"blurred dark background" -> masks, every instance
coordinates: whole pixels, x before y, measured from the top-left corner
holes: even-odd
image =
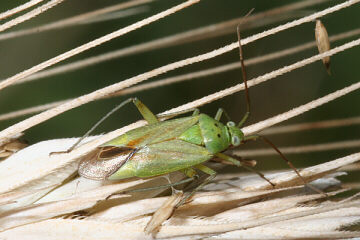
[[[167,64],[213,50],[237,40],[235,26],[231,33],[212,38],[149,51],[104,62],[93,66],[19,85],[11,86],[0,92],[0,114],[29,107],[79,96]],[[331,57],[331,76],[328,75],[323,64],[319,61],[250,89],[252,112],[248,124],[255,123],[350,85],[359,81],[360,70],[359,65],[360,48],[356,47]],[[61,29],[0,41],[0,79],[4,79],[80,45],[171,7],[184,1],[171,1],[159,0],[141,6],[143,11],[135,15],[97,23],[78,25]],[[295,2],[283,0],[274,1],[202,0],[200,3],[65,61],[55,66],[78,60],[201,27],[244,16],[250,9],[255,8],[253,14]],[[155,114],[234,85],[241,81],[241,69],[136,93],[131,96],[138,96]],[[34,127],[26,131],[24,138],[32,144],[46,139],[64,138],[83,135],[94,123],[117,104],[130,96],[123,96],[94,102],[67,112]],[[246,59],[285,49],[314,40],[314,21],[268,37],[244,46]],[[359,139],[360,125],[346,127],[307,131],[270,136],[277,146],[296,146],[355,139]],[[76,0],[66,0],[61,4],[33,19],[4,32],[5,33],[37,26],[115,4],[122,1],[110,0],[103,1],[93,0],[84,1]],[[354,92],[337,100],[290,120],[286,124],[360,116],[360,92]],[[321,19],[327,29],[330,36],[359,28],[359,16],[360,8],[358,4],[329,15]],[[244,113],[245,107],[244,91],[206,105],[199,110],[214,116],[219,107],[225,108],[234,121],[238,122]],[[250,79],[318,53],[316,47],[290,56],[247,67],[249,80]],[[304,154],[288,155],[297,167],[306,166],[334,159],[360,150],[353,148],[349,149]],[[216,58],[179,69],[150,80],[146,82],[238,61],[238,51],[233,51]],[[137,120],[140,116],[134,107],[129,105],[114,115],[97,129],[96,133],[108,132]],[[293,18],[275,23],[242,31],[243,38],[247,37],[304,15],[310,14],[342,2],[340,1],[327,1],[293,12]],[[269,157],[259,157],[258,169],[287,167],[277,155]],[[0,1],[0,13],[15,7],[26,1]],[[3,129],[28,117],[25,116],[0,122],[0,128]],[[358,36],[332,43],[333,48],[358,37]],[[262,142],[248,144],[245,148],[265,147]]]

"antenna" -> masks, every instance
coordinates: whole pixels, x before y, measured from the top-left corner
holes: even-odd
[[[248,87],[247,82],[247,75],[245,66],[244,61],[242,46],[241,42],[240,27],[240,26],[242,23],[242,22],[238,24],[237,29],[237,33],[239,45],[239,54],[242,72],[242,76],[244,83],[245,87],[246,103],[247,110],[241,121],[239,122],[238,127],[241,128],[248,118],[250,114],[250,100]],[[253,12],[254,8],[247,13],[243,19],[244,20]]]

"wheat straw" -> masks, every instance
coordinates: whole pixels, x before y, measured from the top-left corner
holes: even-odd
[[[102,15],[89,19],[84,20],[76,23],[74,24],[81,25],[97,23],[101,22],[114,20],[116,19],[123,18],[131,16],[149,11],[151,9],[147,6],[138,6],[140,7],[136,7],[115,12],[106,14],[107,15]]]
[[[294,124],[285,126],[273,127],[272,127],[261,132],[264,135],[279,134],[293,132],[308,130],[317,129],[327,128],[338,127],[353,125],[360,124],[360,117],[351,117],[353,118],[337,119],[329,120],[313,122]]]
[[[14,26],[30,19],[35,17],[40,14],[48,10],[64,1],[65,0],[53,0],[49,2],[27,13],[14,19],[7,22],[1,25],[0,26],[0,32],[1,32]]]
[[[352,182],[354,183],[343,183],[342,186],[344,188],[356,189],[360,189],[360,183],[356,182]]]
[[[315,144],[300,146],[285,147],[281,147],[279,148],[283,154],[296,154],[303,153],[316,152],[332,150],[360,147],[360,140],[349,140],[347,141],[340,141],[329,143]],[[278,155],[278,153],[272,149],[266,148],[268,149],[241,150],[237,151],[232,151],[233,154],[243,157],[263,156],[270,155]]]
[[[33,67],[13,76],[6,79],[0,83],[0,90],[14,83],[15,82],[54,64],[58,62],[66,59],[90,48],[98,45],[109,40],[119,34],[121,35],[127,33],[124,31],[129,31],[138,28],[141,23],[145,23],[152,20],[162,14],[161,13],[150,17],[147,21],[146,19],[137,23],[104,36],[100,38],[69,51]],[[242,40],[242,45],[245,45],[256,40],[299,25],[316,19],[331,13],[350,6],[360,1],[360,0],[348,0],[348,1],[334,6],[306,17],[285,24],[252,36]],[[178,66],[175,68],[178,68],[197,62],[212,58],[230,51],[238,47],[238,43],[235,42],[226,46],[208,53],[167,65],[168,67],[173,66]],[[185,7],[200,1],[190,0],[189,1],[178,6],[184,5]],[[172,10],[170,9],[162,13],[164,13]],[[163,69],[167,66],[165,66],[159,69]],[[173,70],[170,69],[166,71]]]
[[[249,228],[277,222],[308,216],[339,209],[340,208],[346,208],[360,205],[360,201],[355,201],[353,202],[346,202],[339,204],[330,204],[326,206],[304,211],[286,214],[278,216],[262,218],[254,220],[249,220],[246,222],[231,223],[201,226],[168,226],[161,228],[157,236],[159,238],[169,238],[179,236],[200,234],[218,233],[231,231]],[[349,155],[352,157],[360,158],[360,154]]]
[[[36,80],[54,75],[71,71],[97,64],[106,61],[125,56],[159,48],[172,46],[177,44],[200,40],[210,36],[215,37],[219,35],[235,31],[230,27],[234,27],[241,22],[243,18],[238,18],[220,23],[181,33],[140,44],[122,49],[77,61],[57,67],[29,76],[18,82],[20,83],[37,79]],[[315,1],[303,1],[298,3],[292,4],[277,8],[257,14],[251,15],[246,20],[248,24],[242,28],[247,29],[249,22],[262,20],[259,22],[263,23],[263,18],[265,17],[275,15],[287,11],[299,9],[306,7],[310,5],[317,4],[324,2],[326,0],[319,0]],[[224,31],[223,28],[228,28],[228,31]]]
[[[283,121],[301,114],[338,98],[347,94],[360,88],[360,82],[359,82],[352,85],[342,89],[318,99],[301,106],[293,109],[287,112],[257,123],[247,127],[243,128],[244,133],[246,134],[250,134],[261,131],[261,130],[274,125]]]
[[[0,20],[4,19],[13,15],[20,12],[32,7],[33,6],[45,0],[32,0],[28,2],[19,6],[9,10],[0,14]]]
[[[39,64],[31,68],[17,74],[5,80],[0,83],[0,90],[12,84],[17,81],[26,77],[41,70],[73,56],[99,45],[130,32],[149,24],[174,13],[194,4],[201,0],[189,0],[185,2],[162,12],[145,19],[121,29],[118,30],[99,38],[57,56]]]
[[[196,78],[206,77],[206,76],[232,70],[233,69],[240,68],[241,64],[237,62],[232,63],[213,68],[190,73],[158,80],[150,83],[140,84],[140,85],[124,89],[114,93],[105,97],[113,97],[136,93],[137,92],[167,85]],[[247,66],[248,66],[282,57],[291,54],[316,46],[316,42],[310,42],[298,46],[262,56],[249,59],[244,61]],[[57,106],[73,99],[67,99],[63,100],[54,102],[19,110],[7,113],[0,115],[0,121],[14,118],[29,114],[40,112]],[[360,29],[356,29],[351,31],[350,31],[336,35],[330,38],[333,41],[335,41],[354,36],[360,34]],[[29,78],[24,79],[25,81],[29,79],[34,76],[39,76],[36,73]],[[265,130],[264,134],[273,134],[266,132],[269,130]],[[284,128],[284,132],[289,131],[296,131],[294,130],[285,130]],[[46,73],[48,71],[45,71],[38,74]],[[24,81],[20,81],[16,83],[21,83]]]
[[[0,35],[0,40],[4,40],[13,38],[42,32],[62,28],[73,25],[91,18],[104,14],[136,6],[142,4],[154,1],[154,0],[134,0],[118,4],[93,11],[65,19],[51,23],[36,27],[28,29],[16,31],[11,32]]]
[[[0,132],[0,142],[2,142],[5,137],[11,136],[49,119],[63,112],[102,97],[116,91],[145,80],[176,68],[183,65],[188,59],[173,63],[123,81],[95,91],[86,95],[84,95],[73,100],[29,118],[23,121],[13,125]],[[319,54],[291,65],[282,68],[249,81],[248,85],[253,86],[273,78],[321,59],[326,56],[329,56],[360,44],[360,39],[358,39],[321,54]],[[183,105],[165,112],[164,114],[174,113],[197,107],[232,94],[245,88],[243,84],[237,84],[239,85],[220,91],[197,100]],[[345,89],[339,91],[343,94],[345,94],[358,88],[357,83]],[[222,48],[206,54],[209,59],[218,53],[218,51],[224,50]],[[203,59],[204,55],[201,55],[190,59],[195,62],[198,59]]]
[[[0,115],[0,121],[2,120],[6,120],[18,117],[25,115],[43,111],[60,105],[70,100],[69,98],[69,100],[65,100],[53,102],[52,103],[44,104],[37,106],[19,110],[7,113]]]
[[[196,237],[201,239],[209,237],[209,240],[217,236],[213,236],[212,233],[220,233],[249,228],[261,226],[265,225],[265,229],[267,226],[270,230],[272,228],[272,224],[274,223],[274,227],[278,227],[279,231],[281,231],[281,227],[283,226],[282,222],[292,220],[298,219],[299,221],[304,220],[305,224],[304,225],[304,231],[309,228],[305,225],[310,225],[306,221],[307,219],[303,219],[303,217],[313,216],[310,220],[318,218],[317,217],[312,215],[328,212],[334,211],[334,214],[332,215],[327,223],[332,223],[333,219],[339,220],[339,221],[343,220],[344,222],[343,224],[339,223],[336,224],[337,227],[335,232],[334,223],[333,226],[333,231],[328,230],[328,231],[317,232],[313,229],[314,233],[308,230],[309,234],[304,236],[310,236],[315,233],[316,237],[327,238],[343,238],[358,237],[360,236],[360,232],[346,232],[338,230],[339,226],[347,224],[345,220],[349,219],[353,221],[348,221],[347,225],[350,225],[350,222],[355,224],[358,219],[359,215],[358,210],[360,206],[360,201],[352,201],[355,199],[348,199],[339,203],[330,203],[330,201],[324,203],[319,206],[314,206],[314,202],[317,202],[314,197],[314,200],[304,208],[299,207],[299,205],[305,203],[303,197],[303,201],[300,202],[299,200],[296,201],[292,200],[294,204],[292,204],[294,208],[288,207],[284,203],[285,207],[280,210],[270,212],[272,213],[262,211],[260,214],[263,217],[256,216],[253,214],[249,215],[250,220],[242,221],[236,218],[232,218],[230,214],[226,216],[222,215],[223,216],[218,216],[214,215],[212,220],[211,218],[197,219],[193,218],[195,214],[191,215],[189,214],[189,217],[181,216],[180,210],[180,218],[176,220],[176,215],[174,218],[175,222],[179,223],[174,226],[171,222],[161,227],[156,237],[169,239],[175,237],[191,238],[196,236],[189,236],[192,235],[201,235]],[[53,167],[53,165],[49,165],[52,167],[52,171],[44,171],[36,172],[33,178],[30,179],[25,177],[25,179],[21,178],[19,181],[12,182],[13,186],[19,186],[19,190],[24,189],[28,187],[33,187],[42,182],[42,183],[46,184],[50,180],[50,176],[54,177],[54,178],[58,177],[59,173],[64,172],[66,168],[65,164],[70,164],[72,163],[74,167],[76,163],[74,156],[82,151],[88,151],[90,148],[90,146],[95,146],[97,141],[98,144],[105,139],[110,137],[108,133],[107,135],[98,138],[93,141],[88,143],[90,145],[83,145],[69,154],[59,155],[55,155],[53,160],[57,160],[63,158],[64,161],[54,161],[58,163],[57,167]],[[359,44],[360,39],[346,44],[323,54],[320,54],[304,60],[289,66],[287,66],[278,70],[260,77],[252,80],[251,81],[252,86],[267,80],[264,79],[268,78],[270,79],[274,77],[292,70],[297,68],[313,62],[320,59],[327,54],[329,56]],[[360,161],[360,153],[357,153],[335,160],[338,163],[329,163],[327,167],[327,172],[326,170],[322,171],[324,169],[324,165],[319,165],[314,167],[308,171],[309,174],[316,175],[315,172],[322,173],[327,173],[331,170],[332,171],[336,169],[336,165],[338,167],[347,163],[356,161]],[[30,209],[30,213],[33,206],[29,205],[27,207],[23,208],[16,209],[12,210],[16,213],[14,216],[19,215],[25,216],[23,220],[27,221],[26,218],[27,216],[29,222],[35,222],[40,215],[45,218],[52,217],[56,215],[56,211],[51,212],[53,213],[48,213],[47,209],[43,208],[40,214],[31,214],[29,215],[25,210],[23,215],[22,212],[23,210]],[[135,228],[136,231],[133,231],[134,234],[128,234],[130,238],[137,236],[137,233],[142,233],[141,223],[142,217],[137,217],[134,224],[130,223],[128,226],[132,229]],[[331,94],[334,94],[333,98],[329,98],[328,102],[337,97],[344,95],[349,92],[355,90],[353,86],[356,84],[353,85]],[[74,236],[78,234],[78,231],[71,231],[71,229],[74,230],[75,222],[69,222],[70,230],[68,233],[69,236]],[[29,230],[23,231],[34,235],[39,234],[41,238],[41,228],[38,234],[35,226],[34,224],[35,230],[30,227],[34,226],[29,224]],[[97,218],[89,219],[88,223],[92,222],[94,227],[104,221],[105,218],[101,219],[95,219]],[[82,101],[88,101],[85,96],[89,96],[92,94],[89,94],[74,100],[73,101],[76,106],[78,100],[81,103],[78,103],[80,106]],[[335,211],[340,209],[347,209],[349,215],[345,215],[339,214],[342,216],[336,216],[337,211]],[[86,222],[84,219],[82,222],[83,226],[77,225],[76,228],[78,230],[80,229],[85,231],[82,231],[86,233]],[[118,230],[115,223],[112,228],[110,224],[108,225],[104,225],[103,229],[107,229],[110,230],[114,228]],[[52,109],[54,114],[56,115],[63,110],[60,105],[60,108]],[[126,236],[127,231],[132,232],[127,229],[126,223],[123,225],[119,225],[124,231]],[[315,223],[321,226],[323,222],[320,220],[328,220],[319,215],[319,221]],[[97,91],[101,97],[107,91],[105,89],[101,89]],[[74,213],[74,217],[75,216],[86,218],[86,216],[82,214]],[[5,218],[4,225],[11,225],[12,220],[10,218],[8,224]],[[257,199],[263,199],[261,198],[256,198],[248,199],[247,202],[253,201],[257,201]],[[207,206],[200,206],[207,211],[207,207],[211,208],[210,204]],[[101,209],[96,210],[92,209],[86,209],[92,212],[95,211],[102,211]],[[335,173],[329,180],[335,181]],[[339,92],[344,91],[344,89],[348,89],[346,93],[342,92],[341,94],[335,94]],[[238,88],[243,87],[240,83],[234,87]],[[353,209],[348,209],[346,208],[352,208],[356,206],[356,211],[350,211]],[[155,70],[147,74],[160,74],[155,72]],[[261,235],[263,230],[259,227],[259,235]],[[141,76],[145,78],[145,74],[137,76],[141,80]],[[280,199],[273,199],[276,200],[282,200],[283,195],[279,195]],[[59,201],[59,207],[63,203],[58,199],[54,201]],[[297,114],[289,114],[288,117],[292,117]],[[93,198],[93,204],[96,204],[97,200]],[[236,209],[225,208],[226,210],[230,211]],[[227,95],[232,93],[226,92],[222,97]],[[188,221],[193,224],[184,224],[187,220]],[[100,193],[100,188],[94,189]],[[306,111],[313,108],[311,105]],[[133,77],[134,82],[137,80],[136,77]],[[2,141],[1,137],[2,131],[0,134],[0,141]],[[46,154],[45,158],[49,158],[48,154]],[[71,216],[65,216],[71,220]],[[76,168],[73,167],[73,171],[76,171]],[[77,186],[74,192],[78,191]],[[240,204],[247,204],[244,201]],[[255,220],[250,216],[254,215]],[[109,88],[109,92],[114,90]],[[94,93],[94,98],[98,96]],[[95,196],[91,192],[90,196]],[[218,202],[215,202],[216,206],[218,206]],[[265,206],[261,210],[266,210]],[[250,210],[255,209],[250,206]],[[16,237],[16,232],[12,235]],[[148,214],[147,213],[141,212],[141,214]],[[297,223],[292,222],[293,226]],[[220,235],[218,238],[225,237]],[[230,89],[227,89],[222,91],[224,92]],[[265,198],[270,195],[264,195]],[[283,235],[283,238],[289,237]],[[64,104],[68,107],[71,105]],[[360,84],[356,88],[360,88]],[[237,214],[234,210],[233,214]],[[15,220],[20,220],[15,218],[14,222],[16,222]],[[329,184],[334,187],[334,184]],[[75,198],[74,204],[77,200]],[[90,228],[89,226],[87,229],[88,231]],[[78,236],[82,235],[80,230],[80,234]],[[136,124],[131,125],[134,127]],[[128,79],[130,85],[130,79]],[[70,191],[74,191],[71,188]],[[300,193],[297,190],[296,193]],[[333,196],[330,193],[329,196]],[[281,203],[280,206],[284,206]],[[106,205],[102,205],[103,208]],[[186,210],[187,206],[184,206]],[[80,211],[82,209],[76,209]],[[48,217],[44,216],[48,214]],[[109,218],[108,221],[112,221]],[[194,220],[194,223],[190,221]],[[52,229],[51,227],[46,229]],[[51,236],[51,231],[49,231],[49,232]],[[295,111],[294,109],[290,111]],[[16,176],[16,174],[11,174]],[[207,197],[205,194],[203,196]],[[65,213],[67,212],[59,211]],[[195,220],[200,220],[196,222]],[[286,222],[284,224],[286,227]],[[56,223],[52,225],[55,226]],[[46,226],[51,226],[50,224]],[[21,233],[17,235],[20,236]],[[295,235],[290,235],[293,237]],[[229,199],[224,200],[228,201]],[[191,213],[189,210],[188,213]],[[299,226],[294,226],[297,227],[299,228]],[[63,193],[61,197],[64,195]],[[211,194],[207,196],[211,196]],[[295,205],[296,203],[296,207],[294,207]],[[36,213],[35,211],[32,213]],[[141,238],[143,237],[139,237],[139,239]],[[317,106],[319,105],[314,104]],[[58,110],[58,112],[55,111]],[[325,185],[328,186],[328,184]],[[86,208],[84,204],[85,209]],[[246,214],[246,208],[245,211]],[[312,228],[315,229],[315,227]],[[330,95],[330,94],[325,97]],[[317,101],[320,99],[316,100]],[[116,131],[112,132],[113,133]],[[227,196],[229,195],[224,195]],[[234,204],[229,204],[232,205]],[[149,237],[150,240],[150,236]]]
[[[248,87],[253,86],[264,82],[268,80],[289,72],[296,69],[304,66],[319,60],[326,56],[330,56],[334,54],[355,46],[360,45],[360,38],[335,48],[329,51],[322,54],[315,55],[311,57],[282,68],[263,75],[248,81]],[[215,93],[194,101],[183,105],[165,112],[164,114],[168,114],[176,112],[180,112],[189,109],[195,108],[205,104],[227,96],[244,89],[244,84],[239,84],[232,87],[219,91]],[[356,87],[352,90],[356,90],[357,85]]]
[[[176,76],[163,79],[148,83],[143,84],[125,89],[117,93],[112,94],[111,96],[120,96],[128,94],[132,94],[140,91],[147,90],[154,88],[168,85],[197,78],[202,78],[211,75],[218,74],[222,72],[233,70],[241,67],[241,63],[238,61],[228,64],[227,64],[212,68],[194,72]],[[245,65],[249,66],[268,61],[299,52],[310,48],[316,46],[316,43],[314,41],[303,44],[290,48],[261,56],[245,60]],[[332,41],[335,41],[354,36],[360,34],[360,28],[355,30],[350,31],[336,35],[329,39]]]
[[[77,70],[82,68],[87,67],[94,65],[117,58],[136,54],[141,52],[152,51],[161,48],[173,46],[190,42],[197,41],[204,39],[207,37],[213,37],[218,36],[225,33],[235,31],[232,29],[228,29],[228,31],[220,30],[214,32],[211,36],[207,35],[196,36],[202,31],[196,32],[198,30],[196,29],[181,33],[158,39],[132,46],[102,54],[84,59],[67,64],[63,64],[63,65],[39,72],[14,83],[19,84],[30,81],[37,80],[44,78]],[[206,29],[213,30],[219,26],[210,26],[205,29],[198,29],[201,30],[206,30]],[[244,30],[249,28],[252,26],[248,24],[242,29]],[[241,21],[242,17],[235,20]],[[262,21],[263,25],[267,22]],[[0,39],[1,41],[1,34]]]

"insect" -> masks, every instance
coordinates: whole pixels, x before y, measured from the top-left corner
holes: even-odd
[[[209,176],[181,201],[178,205],[180,205],[195,192],[199,190],[216,176],[216,171],[203,164],[216,157],[222,160],[247,169],[256,173],[271,185],[276,186],[262,174],[247,166],[237,159],[224,153],[229,147],[236,147],[248,141],[260,138],[273,147],[306,184],[304,180],[296,169],[270,141],[257,135],[245,136],[241,128],[250,115],[250,105],[246,73],[243,58],[239,27],[238,34],[240,58],[247,102],[247,112],[238,124],[231,121],[224,124],[220,121],[223,114],[226,114],[223,109],[219,109],[214,118],[195,110],[191,116],[169,120],[161,121],[137,98],[131,98],[123,102],[115,108],[93,127],[88,133],[109,115],[126,104],[133,102],[143,117],[147,121],[148,125],[132,130],[100,146],[94,154],[81,160],[78,171],[81,176],[95,180],[117,180],[135,177],[144,178],[162,175],[181,170],[189,179],[194,179],[197,175],[196,169],[203,172]]]

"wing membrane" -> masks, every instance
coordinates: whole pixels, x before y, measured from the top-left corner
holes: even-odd
[[[129,160],[133,154],[135,150],[127,148],[114,148],[112,149],[108,149],[105,151],[95,151],[89,154],[83,158],[80,162],[78,170],[79,174],[84,177],[89,179],[98,180],[104,180],[106,179],[115,172]],[[116,151],[115,155],[112,151]]]

